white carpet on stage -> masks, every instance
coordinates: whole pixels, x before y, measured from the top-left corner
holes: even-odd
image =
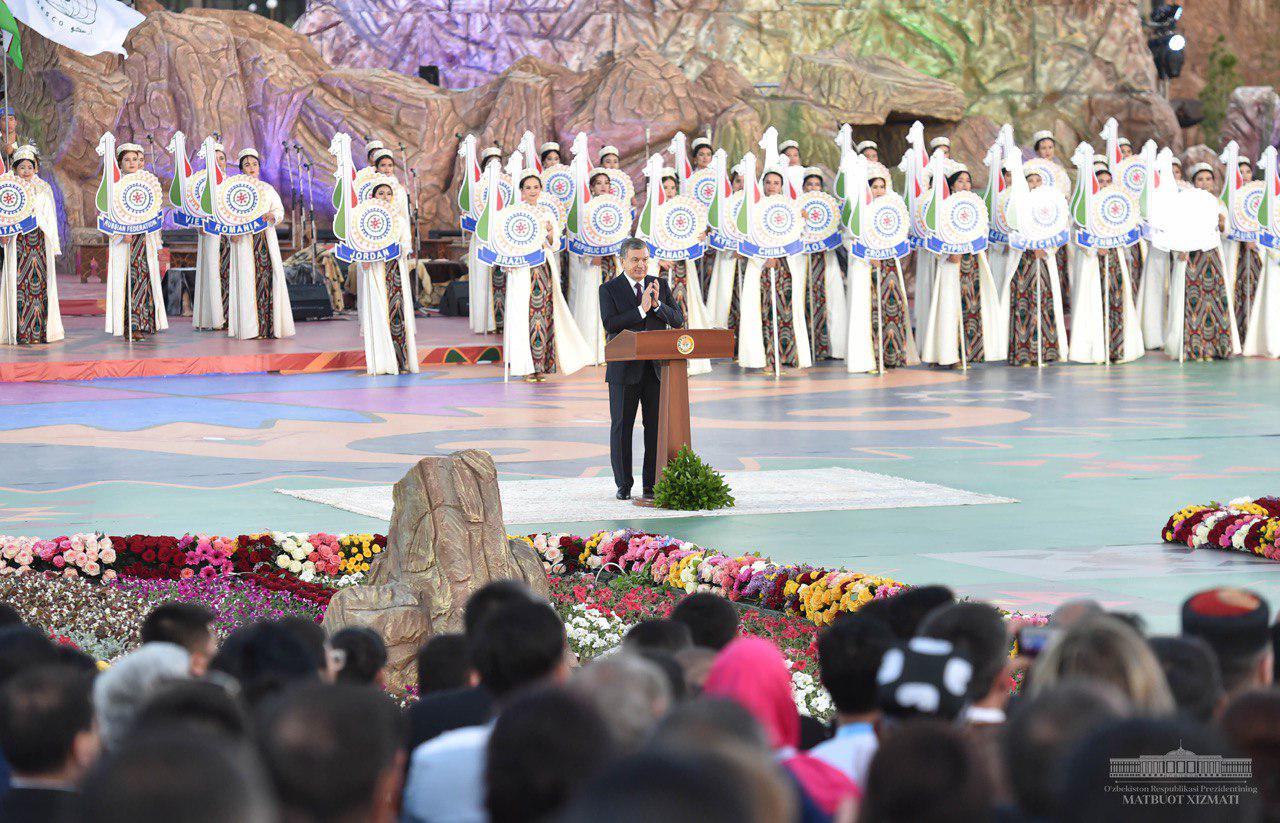
[[[611,477],[499,481],[506,524],[524,524],[647,519],[699,516],[775,514],[801,512],[1016,503],[1015,499],[983,494],[881,474],[841,468],[729,472],[725,475],[737,502],[733,508],[714,511],[686,512],[637,506],[628,501],[616,501]],[[388,485],[315,489],[277,489],[280,493],[387,521],[392,515],[392,487]]]

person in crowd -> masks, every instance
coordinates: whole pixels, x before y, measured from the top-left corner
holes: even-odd
[[[1064,629],[1069,627],[1082,618],[1103,614],[1104,610],[1097,601],[1090,599],[1073,599],[1062,604],[1051,613],[1049,621],[1051,627]]]
[[[105,748],[111,749],[120,744],[131,729],[135,716],[148,699],[164,685],[190,677],[190,655],[181,645],[165,642],[151,642],[144,645],[117,660],[96,679],[93,688],[93,706]]]
[[[1219,806],[1207,813],[1205,806],[1189,803],[1135,803],[1125,799],[1126,793],[1114,790],[1115,780],[1110,776],[1114,760],[1182,750],[1197,753],[1217,754],[1228,751],[1226,742],[1216,731],[1188,720],[1141,717],[1104,725],[1082,739],[1065,762],[1061,790],[1056,799],[1054,814],[1049,818],[1057,823],[1084,821],[1091,823],[1197,823],[1210,820],[1226,823],[1251,821],[1257,818],[1258,797],[1251,793],[1240,793],[1231,806]]]
[[[690,629],[683,622],[667,619],[653,618],[640,621],[629,629],[623,641],[624,648],[634,650],[659,650],[674,654],[692,647],[693,643]]]
[[[1144,639],[1129,625],[1111,616],[1084,617],[1057,636],[1037,658],[1031,670],[1031,695],[1074,677],[1088,679],[1112,685],[1128,698],[1138,714],[1154,716],[1166,715],[1174,712],[1175,706],[1160,664]]]
[[[722,649],[738,636],[740,619],[737,608],[726,598],[705,591],[686,595],[672,608],[670,620],[685,624],[689,629],[693,646],[718,651]]]
[[[0,821],[7,823],[40,823],[57,820],[65,811],[84,774],[99,755],[99,742],[91,698],[94,674],[65,664],[35,666],[17,674],[0,689],[0,747],[11,770],[9,790],[0,797]]]
[[[421,744],[447,731],[487,723],[491,718],[493,707],[493,697],[479,682],[469,650],[474,642],[480,626],[487,618],[507,606],[522,603],[536,602],[534,596],[527,586],[516,580],[503,580],[489,583],[477,590],[467,601],[464,608],[463,619],[468,661],[467,681],[457,687],[421,693],[423,697],[408,710],[408,748],[411,753]],[[421,657],[419,663],[419,676],[421,680],[423,671]]]
[[[464,634],[444,634],[431,637],[419,649],[416,659],[418,678],[418,693],[421,698],[433,693],[475,686],[476,681],[468,651],[467,640]]]
[[[1081,738],[1099,728],[1129,715],[1130,709],[1126,699],[1114,688],[1098,682],[1080,680],[1061,684],[1042,691],[1034,697],[1018,704],[1011,714],[1001,739],[1001,763],[1011,794],[1012,806],[1003,817],[1008,822],[1046,820],[1052,813],[1061,787],[1064,762]]]
[[[706,678],[716,658],[717,651],[709,648],[695,645],[695,646],[676,655],[676,659],[683,671],[685,683],[685,693],[689,696],[696,696],[702,693]]]
[[[170,643],[182,646],[189,653],[191,677],[202,677],[208,669],[209,663],[217,653],[217,640],[213,627],[215,616],[210,609],[200,603],[169,602],[153,608],[144,619],[138,634],[143,644],[157,642]]]
[[[260,179],[260,156],[256,149],[246,148],[239,153],[238,160],[240,173],[259,181],[262,194],[266,201],[265,228],[252,233],[229,238],[231,278],[227,308],[227,335],[240,339],[275,339],[293,336],[295,332],[292,312],[276,232],[276,225],[284,216],[283,205],[274,187]]]
[[[10,626],[19,625],[23,625],[22,617],[14,607],[8,603],[0,602],[0,629]]]
[[[23,146],[14,151],[13,158],[13,173],[26,183],[32,203],[33,226],[31,230],[6,237],[3,241],[3,260],[0,264],[0,344],[19,345],[50,343],[62,340],[65,335],[61,317],[55,270],[56,259],[61,252],[56,203],[52,188],[37,175],[39,160],[35,146]]]
[[[948,587],[940,585],[926,585],[911,588],[891,598],[872,602],[863,607],[862,611],[881,618],[889,627],[899,640],[906,641],[916,636],[921,623],[928,614],[935,609],[955,602],[954,592]],[[871,606],[872,610],[867,612],[867,606]]]
[[[616,743],[608,720],[592,699],[565,688],[548,688],[533,691],[514,699],[495,722],[487,747],[485,770],[485,806],[490,823],[521,823],[549,820],[562,810],[580,787],[601,772],[614,758]],[[609,713],[621,712],[623,708],[615,705],[608,708]]]
[[[342,661],[336,675],[336,682],[360,685],[374,685],[380,688],[385,688],[385,668],[388,658],[387,647],[379,633],[367,627],[349,626],[338,631],[330,639],[330,645]]]
[[[231,741],[249,743],[252,731],[248,713],[241,701],[223,685],[207,680],[176,681],[160,686],[142,706],[136,715],[130,729],[130,736],[146,734],[176,726],[222,735]]]
[[[383,692],[364,685],[342,684],[314,684],[293,689],[261,704],[257,721],[262,757],[286,819],[309,823],[392,823],[396,822],[405,761],[401,712]]]
[[[337,657],[330,645],[328,637],[323,627],[313,620],[297,615],[290,615],[278,619],[276,623],[296,637],[306,648],[322,679],[327,683],[335,680],[338,667]]]
[[[1224,705],[1226,698],[1218,663],[1213,651],[1203,639],[1196,637],[1153,637],[1148,641],[1162,668],[1179,712],[1194,720],[1204,723],[1211,722]]]
[[[761,638],[743,637],[732,642],[720,653],[707,678],[703,693],[734,699],[747,708],[768,733],[770,745],[778,761],[796,780],[807,797],[825,814],[834,814],[846,801],[859,795],[859,788],[847,775],[823,761],[797,750],[800,740],[800,720],[791,692],[791,680],[785,661],[775,645]]]
[[[598,659],[579,671],[570,682],[570,690],[593,702],[610,728],[611,734],[619,749],[634,750],[639,749],[653,727],[666,713],[672,705],[672,695],[667,676],[657,665],[629,651]]]
[[[1195,593],[1183,602],[1181,612],[1182,635],[1202,638],[1213,651],[1218,663],[1223,687],[1229,697],[1249,689],[1268,687],[1272,684],[1273,662],[1269,623],[1270,614],[1267,602],[1254,592],[1244,589],[1221,587]]]
[[[1223,710],[1219,723],[1220,730],[1239,755],[1252,759],[1252,776],[1250,783],[1258,788],[1263,810],[1262,819],[1271,823],[1280,819],[1280,693],[1273,689],[1242,692],[1236,696]]]
[[[831,696],[837,712],[835,737],[814,747],[810,752],[812,756],[840,770],[859,786],[865,786],[867,770],[878,746],[875,725],[879,718],[876,678],[884,653],[897,642],[890,628],[882,620],[856,612],[841,617],[819,633],[817,646],[820,680]]]
[[[277,823],[276,806],[261,763],[252,749],[214,734],[175,729],[129,739],[118,750],[112,750],[84,776],[81,793],[73,800],[71,813],[63,820],[75,823]]]
[[[317,662],[315,653],[295,632],[277,622],[264,621],[237,629],[228,637],[210,664],[210,676],[229,678],[237,684],[247,704],[252,707],[265,698],[293,685],[321,680],[321,665]]]
[[[673,705],[686,700],[690,692],[687,682],[685,670],[674,653],[658,649],[639,649],[634,652],[637,656],[656,667],[662,674],[667,683],[670,696],[670,701]],[[694,647],[690,646],[685,652],[693,651]]]
[[[562,684],[568,677],[565,628],[555,611],[545,603],[526,601],[500,607],[481,622],[472,643],[472,658],[482,685],[489,691],[499,709],[520,690],[531,686]],[[404,798],[403,823],[467,823],[484,821],[484,782],[485,754],[493,728],[492,723],[451,730],[417,747],[412,754]]]
[[[919,719],[940,719],[950,722],[957,720],[966,704],[966,696],[973,678],[973,664],[956,651],[950,641],[925,637],[916,637],[885,651],[877,676],[877,704],[881,714],[880,728],[886,734],[904,723]]]
[[[899,727],[886,736],[870,765],[864,798],[858,812],[858,823],[904,823],[908,821],[929,821],[933,823],[966,823],[991,819],[994,809],[992,776],[986,770],[985,759],[975,754],[973,742],[960,729],[939,720],[920,719]]]

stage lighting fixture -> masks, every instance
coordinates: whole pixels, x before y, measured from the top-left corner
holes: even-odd
[[[1183,8],[1179,5],[1165,2],[1161,0],[1153,0],[1150,18],[1144,25],[1150,30],[1148,43],[1157,71],[1159,79],[1166,80],[1179,77],[1185,60],[1186,38],[1177,31],[1177,23],[1181,16]]]

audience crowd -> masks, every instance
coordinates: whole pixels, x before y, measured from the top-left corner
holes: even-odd
[[[141,629],[142,646],[101,671],[94,660],[21,623],[13,611],[0,606],[0,821],[175,823],[450,823],[539,821],[573,823],[798,823],[812,821],[887,823],[1107,821],[1280,821],[1280,693],[1273,688],[1277,634],[1266,601],[1247,590],[1218,588],[1196,593],[1183,604],[1178,636],[1147,637],[1142,620],[1084,600],[1065,604],[1042,626],[1013,626],[990,604],[958,600],[945,586],[918,587],[841,617],[817,635],[818,673],[838,712],[831,726],[797,712],[787,660],[769,640],[739,634],[737,607],[713,594],[688,595],[667,618],[636,624],[617,650],[582,664],[573,658],[557,611],[519,582],[502,581],[480,588],[466,604],[461,634],[432,637],[417,654],[420,697],[405,710],[384,692],[387,650],[377,632],[351,627],[327,636],[318,624],[290,619],[250,624],[217,643],[211,611],[190,603],[157,604]],[[1113,779],[1115,760],[1145,757],[1197,776],[1183,793],[1167,780]],[[1214,758],[1249,758],[1252,777],[1194,771]]]

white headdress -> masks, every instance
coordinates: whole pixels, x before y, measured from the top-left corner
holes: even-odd
[[[500,148],[496,146],[488,146],[481,153],[481,161],[485,160],[491,157],[500,158],[502,153]]]
[[[603,159],[604,157],[609,155],[620,156],[618,149],[612,145],[604,145],[598,153],[598,158]]]
[[[126,152],[135,152],[146,155],[142,145],[135,143],[124,143],[118,145],[116,149],[116,156],[118,157]]]
[[[1052,131],[1047,129],[1036,131],[1032,136],[1031,143],[1033,147],[1037,146],[1039,142],[1046,139],[1052,141],[1056,144],[1056,139]]]
[[[855,148],[855,151],[860,154],[870,147],[878,150],[878,145],[875,141],[869,140],[865,140],[858,143]]]
[[[260,155],[258,151],[251,147],[241,149],[237,156],[237,162],[238,164],[248,157],[252,157],[260,161]]]
[[[1212,174],[1214,171],[1211,165],[1206,162],[1197,162],[1188,169],[1186,175],[1189,179],[1193,179],[1200,171],[1208,171]]]
[[[698,148],[706,146],[705,147],[711,148],[712,146],[710,139],[703,137],[697,137],[692,140],[690,145],[691,151],[696,152]]]
[[[393,154],[389,149],[381,148],[371,152],[370,162],[376,165],[379,160],[383,158],[393,158]]]
[[[944,147],[951,148],[951,143],[950,139],[944,136],[940,136],[932,139],[929,144],[930,148],[935,149],[939,147]]]
[[[29,160],[38,165],[38,154],[36,148],[31,145],[23,145],[16,149],[12,156],[12,164],[16,165],[19,160]]]
[[[371,140],[366,143],[366,156],[367,156],[377,150],[380,150],[384,148],[384,143],[379,140]]]
[[[544,155],[550,151],[560,152],[561,148],[559,143],[554,141],[549,141],[542,144],[539,150],[539,156]]]
[[[798,142],[794,140],[787,140],[782,142],[779,146],[779,153],[785,152],[786,149],[790,148],[794,148],[799,149]]]

